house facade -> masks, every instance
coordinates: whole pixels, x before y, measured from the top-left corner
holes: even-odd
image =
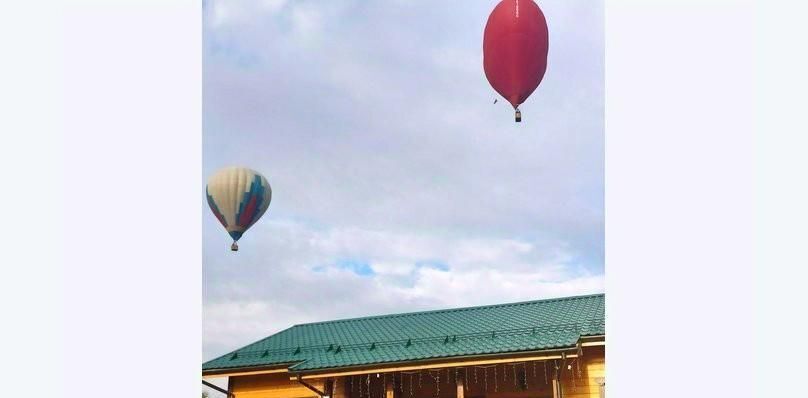
[[[605,296],[600,294],[505,304],[348,319],[297,325],[203,364],[202,378],[228,378],[228,388],[222,392],[237,398],[554,398],[605,397]]]

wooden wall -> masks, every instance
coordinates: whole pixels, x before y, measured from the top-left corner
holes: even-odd
[[[581,378],[576,377],[573,381],[572,373],[577,374],[577,364],[573,364],[573,369],[562,374],[561,381],[564,395],[563,398],[599,398],[599,385],[596,381],[600,378],[605,378],[605,358],[604,347],[600,347],[589,347],[585,348],[580,369],[581,373]]]
[[[290,380],[290,375],[287,373],[278,373],[274,374],[270,374],[229,377],[229,386],[236,398],[318,398],[317,394],[295,381]],[[321,390],[323,389],[323,384],[322,380],[309,380],[308,383]]]
[[[457,398],[456,379],[465,379],[463,386],[464,398],[553,398],[553,361],[498,365],[487,369],[477,368],[475,377],[473,368],[455,368],[427,371],[419,372],[354,376],[337,378],[334,384],[333,398]],[[605,360],[604,347],[586,347],[579,363],[576,359],[567,359],[567,365],[571,365],[571,369],[561,369],[560,382],[564,398],[599,398],[599,388],[598,379],[605,377]],[[318,398],[315,393],[291,379],[288,373],[230,377],[230,388],[237,398]],[[324,391],[324,379],[313,379],[306,382]]]

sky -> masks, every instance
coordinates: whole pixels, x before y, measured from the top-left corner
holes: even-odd
[[[206,0],[203,6],[203,182],[219,168],[236,164],[256,169],[268,179],[273,193],[268,212],[239,240],[240,252],[229,251],[230,239],[208,208],[200,191],[203,228],[203,359],[208,360],[299,323],[381,314],[499,303],[604,292],[604,17],[602,0],[538,0],[548,22],[550,44],[547,71],[541,85],[521,107],[523,123],[513,123],[513,109],[489,86],[482,68],[482,33],[496,0],[433,1],[425,0]]]

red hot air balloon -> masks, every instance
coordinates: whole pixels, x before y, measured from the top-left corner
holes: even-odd
[[[546,72],[548,48],[548,30],[544,14],[536,3],[531,0],[502,0],[494,9],[489,17],[484,31],[483,46],[484,69],[488,81],[496,91],[512,104],[516,113],[516,122],[521,122],[521,113],[518,108],[533,92],[539,85]]]

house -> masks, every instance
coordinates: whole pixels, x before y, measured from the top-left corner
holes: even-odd
[[[481,398],[604,397],[605,347],[605,295],[600,294],[504,304],[338,320],[297,325],[203,364],[202,379],[216,377],[228,377],[228,395],[240,398]]]

